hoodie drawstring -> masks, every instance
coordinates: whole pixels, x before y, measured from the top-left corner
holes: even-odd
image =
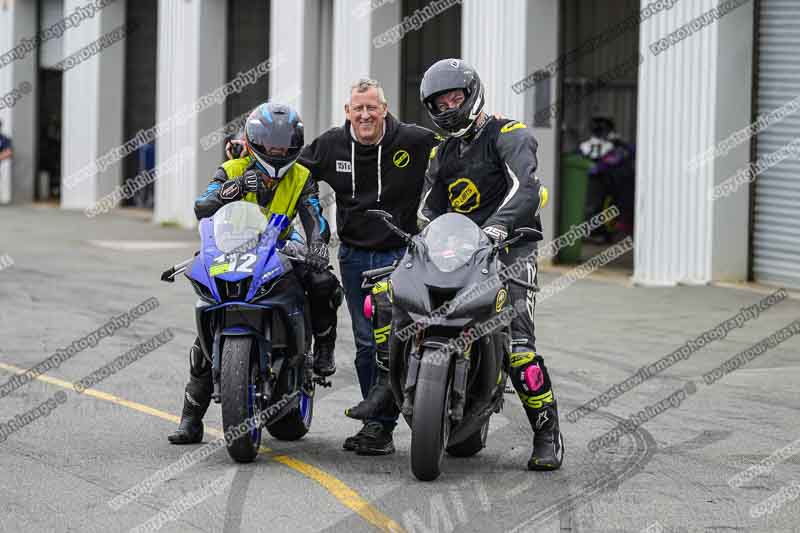
[[[352,190],[352,194],[351,198],[355,198],[355,189],[356,185],[355,176],[355,144],[351,139],[351,170]]]
[[[355,198],[356,183],[355,172],[355,142],[351,140],[351,183],[352,193],[351,198]],[[381,169],[382,149],[382,145],[378,144],[378,159],[377,163],[378,181],[378,196],[377,200],[380,204],[382,189],[382,176]]]
[[[377,163],[378,179],[378,193],[377,202],[380,203],[382,187],[381,164],[382,147],[379,143],[378,148],[378,159]]]

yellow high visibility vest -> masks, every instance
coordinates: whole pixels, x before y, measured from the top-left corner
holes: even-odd
[[[269,206],[259,206],[269,221],[272,215],[286,215],[290,222],[295,216],[297,203],[304,187],[310,175],[310,170],[298,163],[294,163],[280,180]],[[251,156],[225,161],[222,166],[229,180],[236,178],[242,175],[251,162]],[[256,193],[247,193],[243,200],[258,204]],[[281,234],[280,239],[288,239],[292,231],[291,225]]]

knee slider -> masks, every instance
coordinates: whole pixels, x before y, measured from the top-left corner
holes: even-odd
[[[533,408],[540,408],[553,402],[553,397],[549,375],[541,357],[532,352],[520,352],[511,354],[511,370],[512,380],[524,405]]]

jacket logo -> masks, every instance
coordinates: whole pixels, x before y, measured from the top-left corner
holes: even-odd
[[[402,149],[395,152],[392,159],[395,166],[399,168],[403,168],[407,166],[410,162],[410,157],[409,153],[405,150]]]
[[[351,171],[351,162],[349,161],[337,160],[336,163],[336,172],[350,173]]]
[[[496,308],[496,312],[500,312],[507,300],[507,293],[506,289],[502,288],[498,292],[496,298],[495,306]]]
[[[528,127],[524,123],[513,121],[515,122],[510,122],[503,126],[500,130],[501,133],[508,133],[517,129],[520,129]]]
[[[469,213],[477,209],[480,205],[480,194],[476,185],[468,178],[459,178],[448,187],[449,197],[450,204],[456,212],[464,214]]]

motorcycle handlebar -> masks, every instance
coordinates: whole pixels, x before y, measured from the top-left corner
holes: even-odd
[[[394,271],[397,265],[390,265],[392,266],[385,267],[364,271],[362,274],[362,278],[366,280],[370,280],[384,276]]]

